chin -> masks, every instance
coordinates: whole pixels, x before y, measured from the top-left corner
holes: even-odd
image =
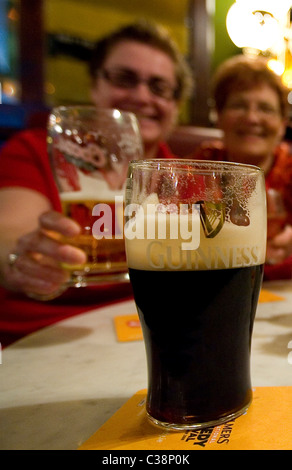
[[[154,132],[147,132],[141,128],[140,128],[142,139],[144,143],[145,146],[151,146],[162,140],[163,140],[161,134],[162,133]]]

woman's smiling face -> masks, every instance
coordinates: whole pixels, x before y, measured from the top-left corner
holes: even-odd
[[[178,104],[173,94],[168,98],[157,95],[149,88],[149,80],[155,80],[172,90],[176,90],[177,84],[174,63],[168,55],[159,49],[134,41],[124,40],[113,47],[101,68],[107,73],[98,75],[96,79],[91,93],[93,101],[97,106],[114,108],[135,113],[138,119],[143,140],[146,151],[157,146],[159,142],[165,140],[173,128],[177,118]],[[139,78],[137,84],[131,88],[116,85],[105,76],[115,72],[125,71]]]
[[[284,135],[286,122],[281,113],[279,98],[275,90],[266,83],[248,90],[236,91],[231,91],[225,103],[224,107],[218,115],[218,125],[224,132],[224,139],[229,159],[235,161],[258,165],[269,159],[276,146]]]

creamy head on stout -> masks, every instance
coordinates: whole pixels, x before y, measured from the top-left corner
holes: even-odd
[[[226,269],[261,265],[265,262],[266,240],[266,226],[265,215],[259,198],[261,191],[255,191],[248,200],[249,225],[245,226],[233,224],[227,217],[222,228],[214,238],[207,238],[198,217],[194,217],[189,221],[188,228],[193,227],[194,233],[193,239],[186,240],[180,236],[180,229],[178,228],[178,238],[174,239],[168,238],[158,238],[158,212],[147,217],[146,207],[148,199],[144,201],[141,212],[136,214],[125,226],[125,235],[127,259],[129,268],[141,270],[159,270],[172,271],[205,270]],[[162,227],[160,233],[170,234],[170,224],[175,224],[175,216],[178,220],[180,215],[174,214],[165,214],[165,218],[162,223],[166,223],[166,229]],[[147,224],[153,225],[153,216],[156,220],[155,237],[147,238]],[[191,243],[195,243],[199,232],[198,248],[191,249]],[[132,237],[134,232],[141,236],[144,230],[145,238]],[[148,197],[152,203],[156,196],[152,195]],[[189,244],[189,249],[183,249]]]

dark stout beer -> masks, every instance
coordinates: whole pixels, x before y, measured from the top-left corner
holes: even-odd
[[[143,331],[148,360],[148,395],[147,410],[151,417],[160,422],[173,423],[184,425],[203,422],[212,422],[243,409],[250,403],[252,395],[250,377],[250,350],[252,330],[262,276],[262,266],[254,266],[221,270],[189,271],[147,271],[130,269],[130,278]],[[150,296],[147,290],[152,286]]]

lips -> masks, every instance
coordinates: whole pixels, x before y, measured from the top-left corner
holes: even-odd
[[[267,137],[267,133],[263,130],[257,129],[241,129],[236,132],[239,137],[244,138],[265,138]]]
[[[148,121],[156,121],[156,122],[160,120],[158,114],[156,113],[145,113],[140,111],[136,111],[135,113],[139,122]]]
[[[151,116],[137,115],[138,120],[141,125],[155,122],[155,123],[159,122],[159,120],[158,116]]]
[[[136,116],[140,123],[145,122],[151,122],[156,121],[154,122],[160,121],[160,117],[159,113],[155,110],[151,109],[142,109],[139,107],[128,105],[121,106],[120,104],[119,109],[120,109],[127,112],[131,112],[136,115]]]

